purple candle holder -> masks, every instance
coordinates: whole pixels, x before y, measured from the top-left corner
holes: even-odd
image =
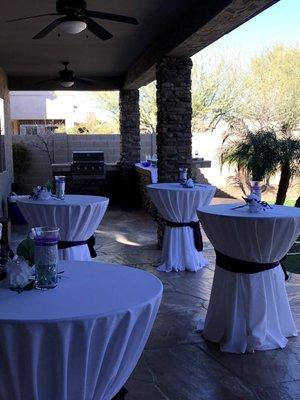
[[[32,229],[35,247],[34,252],[35,268],[36,284],[36,288],[41,289],[49,289],[53,288],[57,286],[57,276],[58,254],[58,250],[59,228],[53,227],[37,227]]]

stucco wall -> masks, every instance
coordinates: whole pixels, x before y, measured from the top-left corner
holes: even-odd
[[[4,72],[0,67],[0,96],[4,101],[4,109],[5,131],[5,149],[6,167],[6,171],[0,173],[0,216],[2,216],[6,209],[6,198],[9,193],[11,188],[12,174],[12,163],[11,132],[10,104],[9,99],[9,93],[7,85],[7,80]]]

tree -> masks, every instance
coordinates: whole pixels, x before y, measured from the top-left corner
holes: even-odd
[[[220,159],[221,165],[227,164],[232,166],[236,166],[239,173],[241,172],[251,176],[252,180],[260,181],[267,180],[280,169],[280,179],[276,199],[276,204],[284,204],[288,188],[292,177],[296,174],[300,161],[300,141],[291,136],[283,135],[280,136],[273,131],[265,131],[251,132],[247,130],[241,134],[237,135],[232,133],[225,136],[223,143],[225,145],[221,152]]]
[[[260,129],[272,129],[284,133],[290,133],[293,129],[297,128],[300,122],[300,47],[289,47],[281,45],[276,45],[260,56],[253,57],[250,65],[250,69],[245,79],[244,84],[245,101],[243,104],[242,117],[251,123],[256,122]]]
[[[300,159],[300,141],[296,138],[284,134],[278,141],[278,146],[277,150],[278,154],[278,162],[280,170],[280,177],[276,199],[276,204],[284,204],[286,197],[287,191],[289,187],[292,177],[299,171]]]
[[[233,142],[228,144],[222,151],[221,157],[223,161],[243,168],[251,162],[250,147],[246,152],[246,145],[257,139],[261,144],[260,153],[264,147],[263,139],[260,134],[255,138],[255,132],[272,132],[276,146],[265,147],[264,158],[267,165],[270,157],[274,159],[274,173],[279,169],[280,177],[276,200],[276,204],[284,204],[288,188],[293,177],[296,173],[300,162],[299,150],[300,144],[299,138],[294,131],[300,125],[300,48],[277,45],[260,55],[255,57],[251,60],[249,69],[244,75],[241,86],[243,97],[237,110],[234,123],[230,125],[229,132],[226,137],[234,137]],[[244,134],[245,130],[252,131],[252,136]],[[246,143],[241,142],[246,139]]]
[[[13,143],[12,147],[13,155],[13,164],[15,183],[19,184],[20,182],[21,175],[26,172],[29,168],[31,164],[31,160],[30,153],[26,146],[24,144],[20,143]]]
[[[141,131],[148,133],[156,133],[156,117],[157,113],[156,100],[156,82],[151,83],[142,87],[139,92],[140,92],[140,115]],[[97,92],[91,94],[91,98],[97,106],[104,113],[108,113],[108,116],[113,120],[116,127],[119,123],[119,101],[117,92]]]
[[[46,154],[47,157],[50,165],[53,164],[53,151],[51,151],[50,146],[50,142],[49,138],[51,138],[52,148],[53,146],[53,138],[52,134],[47,134],[43,135],[37,134],[36,136],[35,134],[36,141],[31,144],[40,151]]]
[[[237,66],[233,63],[228,63],[222,58],[217,63],[215,59],[208,63],[206,58],[194,64],[192,75],[192,128],[193,132],[199,132],[209,130],[214,130],[221,121],[225,122],[230,126],[239,119],[240,108],[243,98],[242,80],[243,76],[241,69],[237,70]],[[215,65],[212,69],[210,65]]]
[[[238,171],[244,172],[251,177],[252,181],[262,181],[268,179],[276,172],[278,165],[278,148],[277,150],[278,142],[275,132],[269,131],[261,131],[254,133],[247,130],[238,136],[229,134],[224,139],[223,144],[227,144],[222,150],[220,157],[220,161],[221,165],[227,164],[231,166],[236,166]]]
[[[95,92],[91,94],[91,97],[97,107],[104,113],[108,113],[108,117],[112,119],[117,123],[119,123],[119,93],[116,91],[104,91],[106,92],[100,91],[102,92]]]
[[[153,82],[143,87],[140,90],[140,113],[141,131],[149,133],[156,133],[157,116],[156,93],[156,82]]]

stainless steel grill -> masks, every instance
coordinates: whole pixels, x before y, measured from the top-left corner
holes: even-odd
[[[71,175],[78,177],[83,176],[85,177],[90,176],[94,179],[96,178],[101,179],[105,178],[106,173],[105,169],[104,156],[104,151],[73,151],[73,161],[71,165]]]

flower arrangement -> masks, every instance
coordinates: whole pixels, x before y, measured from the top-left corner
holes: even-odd
[[[34,269],[29,267],[27,263],[24,258],[15,256],[13,259],[11,259],[6,263],[4,272],[1,276],[2,286],[18,292],[19,294],[24,290],[30,290],[34,288],[35,281],[34,276]]]
[[[243,198],[246,203],[246,204],[239,206],[233,207],[233,209],[237,209],[245,207],[247,207],[248,205],[250,213],[254,213],[262,211],[266,211],[268,209],[272,209],[272,207],[266,202],[260,200],[257,195],[253,194]]]
[[[183,187],[188,188],[194,188],[195,184],[194,180],[191,178],[188,179],[183,183],[182,184]]]
[[[50,200],[52,197],[52,193],[50,188],[46,186],[36,186],[38,187],[34,188],[32,193],[29,197],[30,199],[35,200]]]

